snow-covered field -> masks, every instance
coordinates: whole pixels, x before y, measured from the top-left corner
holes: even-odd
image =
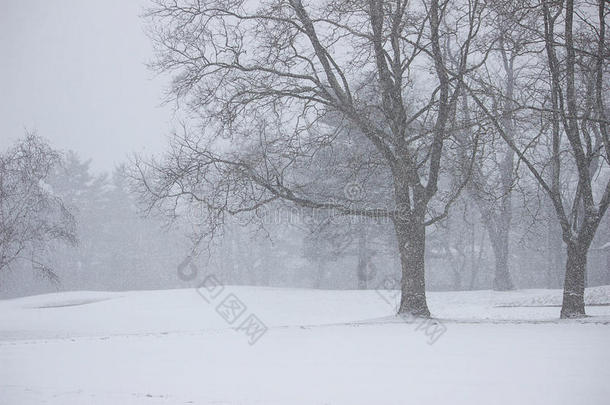
[[[561,291],[531,290],[502,293],[489,291],[429,293],[429,306],[441,323],[432,325],[415,319],[411,324],[392,316],[394,309],[386,300],[396,298],[391,292],[362,291],[335,291],[226,286],[215,298],[192,289],[126,292],[68,292],[0,301],[0,404],[252,404],[321,405],[350,404],[608,404],[610,399],[610,308],[610,287],[598,287],[587,290],[588,320],[558,321]],[[251,313],[266,325],[266,332],[239,327]],[[228,297],[238,304],[233,313],[222,299]],[[231,324],[222,318],[237,314],[241,315]]]

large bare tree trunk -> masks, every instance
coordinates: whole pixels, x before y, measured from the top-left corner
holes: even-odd
[[[394,224],[398,242],[400,255],[402,272],[401,287],[401,300],[398,313],[424,317],[429,317],[430,315],[426,300],[425,283],[425,267],[424,263],[425,249],[425,228],[423,221],[407,220],[400,218],[395,218]]]
[[[561,318],[576,318],[586,316],[585,312],[584,297],[586,268],[587,264],[587,258],[588,246],[585,244],[572,242],[567,245],[567,256],[562,308],[561,309]]]

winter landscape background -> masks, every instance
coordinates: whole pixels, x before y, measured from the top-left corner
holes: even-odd
[[[610,182],[608,2],[602,1],[297,1],[57,1],[6,2],[0,21],[0,132],[0,404],[327,404],[482,403],[605,404],[610,398],[610,348]]]

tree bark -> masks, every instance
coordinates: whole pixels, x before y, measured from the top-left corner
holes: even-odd
[[[426,300],[425,283],[425,228],[423,221],[413,220],[408,220],[401,218],[397,218],[393,221],[399,245],[402,272],[401,287],[401,300],[398,312],[400,314],[408,314],[420,317],[429,317],[430,315]]]
[[[586,317],[584,301],[585,280],[587,260],[588,246],[585,244],[570,242],[567,247],[567,252],[566,271],[564,285],[563,300],[560,317],[563,319]]]

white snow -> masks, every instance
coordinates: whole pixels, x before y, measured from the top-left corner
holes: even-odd
[[[0,405],[27,404],[285,404],[289,405],[388,404],[607,404],[610,396],[610,305],[610,287],[599,287],[587,290],[588,319],[577,321],[558,321],[561,290],[530,290],[500,293],[489,291],[429,293],[430,309],[447,329],[433,344],[421,322],[409,323],[392,316],[394,308],[382,298],[397,295],[391,292],[314,290],[227,286],[222,294],[208,303],[194,290],[58,293],[0,301]],[[230,326],[214,309],[228,293],[232,293],[247,307],[242,317]],[[237,327],[248,314],[255,314],[269,328],[253,346]]]

